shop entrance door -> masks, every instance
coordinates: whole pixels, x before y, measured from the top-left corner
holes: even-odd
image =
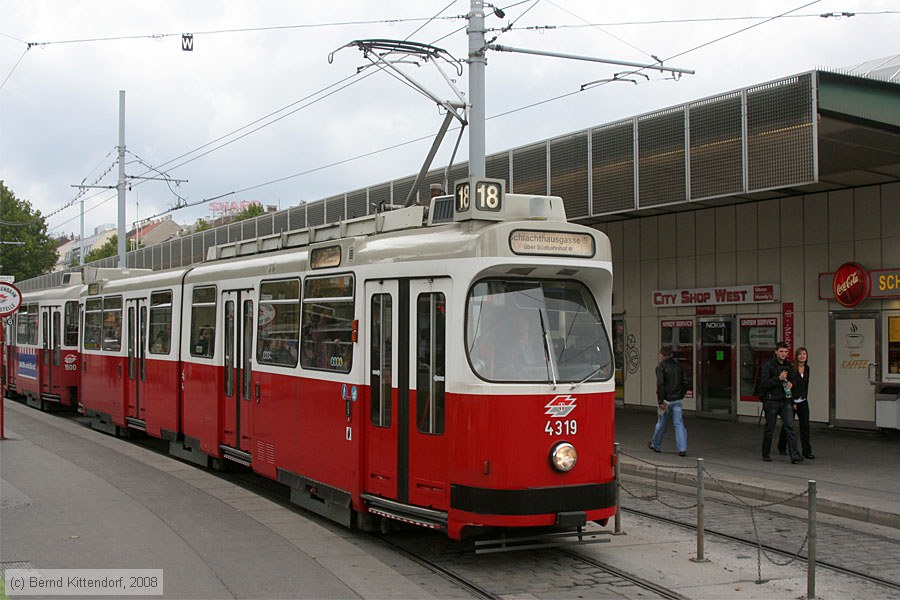
[[[842,427],[875,428],[875,388],[870,379],[879,380],[881,374],[877,359],[880,354],[880,321],[876,313],[840,313],[830,315],[830,371],[831,375],[830,424]]]
[[[704,416],[729,419],[733,418],[736,413],[735,402],[736,360],[734,337],[734,319],[730,317],[719,317],[714,319],[701,319],[699,324],[698,369],[698,379],[699,401],[697,405],[698,413]]]

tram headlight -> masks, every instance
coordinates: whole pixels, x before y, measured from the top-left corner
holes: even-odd
[[[552,447],[550,455],[550,462],[552,467],[559,472],[568,472],[574,467],[577,461],[577,452],[572,444],[567,442],[559,442]]]

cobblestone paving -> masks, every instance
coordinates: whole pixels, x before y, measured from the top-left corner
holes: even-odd
[[[471,546],[450,540],[427,531],[413,531],[391,534],[391,541],[410,553],[436,564],[497,597],[507,599],[572,598],[649,599],[661,597],[654,592],[593,565],[575,562],[569,557],[562,558],[555,550],[550,549],[491,554],[475,555]],[[446,584],[441,585],[435,581],[432,590],[438,597],[459,598],[472,598],[472,593],[462,589],[451,591]]]
[[[705,499],[704,519],[706,532],[712,531],[753,541],[761,540],[762,544],[792,554],[798,553],[805,562],[807,549],[804,544],[807,533],[807,518],[776,512],[779,508],[750,510],[750,506],[759,506],[766,503],[751,499],[712,499],[708,493]],[[816,551],[817,562],[829,564],[861,573],[900,585],[900,530],[895,537],[853,529],[853,521],[840,525],[818,522],[816,527],[817,541]],[[675,509],[670,507],[688,507],[696,504],[695,492],[683,492],[660,488],[646,480],[622,479],[621,506],[625,509],[658,513],[662,505],[665,509],[665,516],[691,526],[696,525],[696,508]],[[787,557],[770,554],[770,559],[780,564],[787,562]],[[627,532],[627,512],[623,516],[623,530]],[[763,555],[762,568],[764,578],[767,558]],[[658,500],[643,500],[658,493]]]

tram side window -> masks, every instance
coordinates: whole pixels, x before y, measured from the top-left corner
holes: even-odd
[[[306,368],[346,373],[350,371],[352,359],[352,338],[354,314],[354,279],[351,274],[325,277],[307,278],[304,283],[302,310],[301,365]]]
[[[416,348],[417,354],[417,366],[416,419],[418,431],[427,434],[440,434],[444,433],[445,407],[445,358],[446,306],[444,293],[424,293],[419,295],[417,302],[417,317],[418,331]]]
[[[190,334],[190,354],[193,356],[210,358],[214,355],[215,343],[216,303],[216,286],[194,288],[192,296],[191,327]]]
[[[65,330],[64,337],[64,346],[77,346],[78,342],[78,331],[79,309],[79,305],[77,301],[70,301],[65,303],[64,312],[64,326]]]
[[[101,345],[102,333],[102,298],[89,298],[85,304],[84,331],[83,345],[84,349],[91,350],[99,350]]]
[[[172,309],[172,291],[161,291],[151,293],[149,315],[149,352],[153,354],[169,354],[171,347]]]
[[[103,298],[103,325],[102,350],[107,351],[121,351],[122,314],[122,296],[115,296]]]
[[[371,299],[370,324],[370,358],[371,362],[370,385],[370,420],[373,425],[381,427],[390,427],[392,420],[392,301],[390,294],[374,294]]]
[[[260,287],[260,297],[258,311],[257,361],[262,364],[294,367],[298,364],[300,323],[300,285],[297,279],[263,282]]]
[[[35,302],[27,305],[23,305],[18,314],[17,325],[17,335],[16,337],[18,345],[32,345],[36,346],[38,341],[38,306]]]

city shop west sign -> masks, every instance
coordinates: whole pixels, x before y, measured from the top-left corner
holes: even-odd
[[[724,286],[708,288],[699,288],[664,290],[657,290],[652,293],[652,302],[655,307],[706,306],[725,304],[741,304],[772,303],[780,301],[780,284],[759,284],[758,285],[736,286]]]

